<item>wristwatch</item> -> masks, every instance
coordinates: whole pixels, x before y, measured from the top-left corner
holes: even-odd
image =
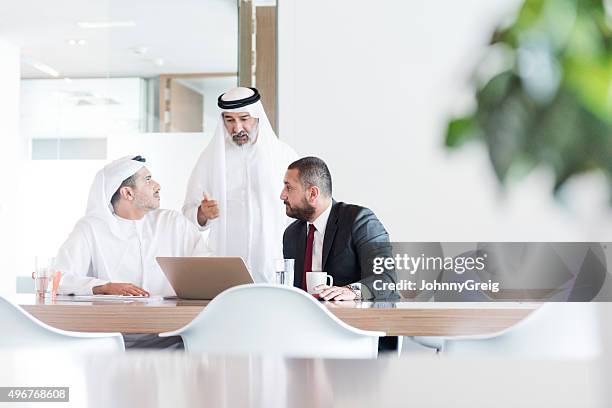
[[[357,301],[362,299],[361,283],[353,283],[345,286],[351,290],[351,291],[355,293]]]

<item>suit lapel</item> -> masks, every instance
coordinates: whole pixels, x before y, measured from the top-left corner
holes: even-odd
[[[326,264],[329,253],[330,253],[334,238],[337,231],[338,209],[337,203],[334,201],[332,201],[332,206],[328,220],[326,226],[324,239],[323,244],[322,263],[322,267],[323,271],[326,271]]]
[[[298,234],[296,244],[296,252],[294,264],[294,286],[301,287],[302,282],[302,278],[304,267],[304,261],[306,246],[307,237],[306,232],[306,222],[301,222],[298,229]]]

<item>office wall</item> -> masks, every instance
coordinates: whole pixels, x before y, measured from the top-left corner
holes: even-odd
[[[279,135],[302,155],[318,155],[327,161],[332,172],[336,199],[362,204],[372,208],[385,223],[394,240],[418,241],[541,240],[612,240],[612,225],[606,180],[599,174],[591,174],[572,181],[557,202],[551,198],[553,175],[546,169],[538,169],[523,181],[502,190],[495,179],[484,146],[475,144],[455,152],[445,151],[442,140],[449,115],[466,111],[473,102],[467,80],[495,25],[519,5],[519,1],[467,0],[405,1],[385,0],[369,2],[311,0],[294,2],[285,0],[278,5]]]
[[[15,282],[13,273],[15,261],[15,247],[14,232],[18,221],[14,215],[14,211],[17,205],[11,198],[18,195],[20,169],[25,153],[25,148],[19,136],[19,92],[20,70],[20,52],[19,48],[0,38],[0,153],[0,291],[1,296],[11,296],[15,290]]]

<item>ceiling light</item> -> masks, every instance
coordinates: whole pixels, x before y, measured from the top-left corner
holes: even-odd
[[[143,46],[138,46],[131,48],[131,51],[136,55],[145,55],[148,51],[148,46],[142,45]]]
[[[72,98],[85,98],[94,96],[89,92],[85,91],[72,91],[60,90],[59,92],[66,95],[67,97]]]
[[[83,46],[87,44],[86,40],[82,39],[70,39],[66,41],[68,45],[74,46],[78,45],[79,46]]]
[[[56,78],[59,77],[59,72],[53,68],[45,64],[32,60],[28,58],[24,58],[21,60],[36,69],[44,73]]]
[[[78,27],[87,29],[104,28],[127,27],[133,27],[137,24],[133,21],[85,21],[83,22],[77,22]]]

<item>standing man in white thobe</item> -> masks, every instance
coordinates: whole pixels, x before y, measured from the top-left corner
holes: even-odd
[[[254,88],[236,87],[218,97],[218,105],[221,110],[220,120],[213,138],[200,157],[190,177],[183,212],[185,216],[203,230],[210,229],[209,246],[216,256],[241,256],[246,263],[256,283],[274,282],[274,260],[282,258],[282,241],[284,229],[291,220],[286,216],[284,207],[277,199],[278,188],[282,188],[284,173],[288,165],[298,158],[294,150],[278,139],[271,126],[261,104],[259,92]]]
[[[160,209],[160,186],[152,177],[140,156],[123,158],[110,163],[97,173],[90,190],[86,215],[78,221],[69,237],[60,249],[56,259],[58,269],[63,275],[59,289],[61,294],[78,294],[147,295],[175,296],[174,291],[155,260],[156,256],[202,256],[210,254],[200,231],[180,213],[176,211]]]

